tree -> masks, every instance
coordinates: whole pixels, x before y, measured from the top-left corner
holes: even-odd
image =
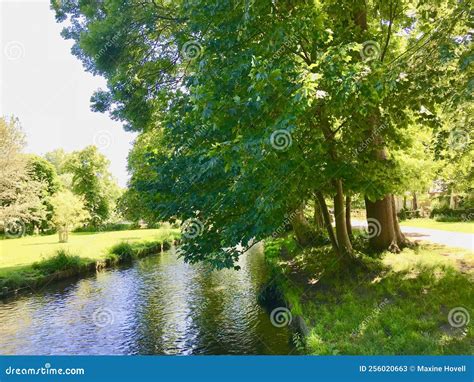
[[[73,152],[65,164],[64,171],[72,173],[72,189],[75,194],[82,197],[86,208],[90,216],[90,224],[95,227],[99,226],[109,218],[114,207],[120,192],[119,188],[108,169],[110,163],[106,157],[97,150],[96,146],[89,146],[80,151]]]
[[[393,194],[399,185],[401,167],[393,152],[400,149],[408,127],[415,121],[434,127],[437,119],[425,113],[422,106],[431,110],[445,101],[453,86],[460,88],[466,85],[467,71],[459,65],[469,48],[467,39],[455,39],[468,35],[468,2],[443,0],[434,4],[396,0],[385,2],[346,1],[254,2],[243,8],[229,2],[186,1],[137,3],[112,1],[94,4],[69,2],[53,3],[59,21],[69,16],[72,21],[62,34],[76,41],[73,50],[89,71],[107,77],[108,89],[98,91],[92,98],[95,111],[110,111],[113,118],[125,121],[127,129],[145,133],[160,131],[162,150],[149,150],[143,162],[154,175],[148,179],[138,170],[134,183],[147,200],[146,205],[163,220],[175,216],[187,222],[184,227],[183,255],[189,261],[207,260],[219,267],[233,266],[243,248],[270,235],[307,200],[317,197],[335,253],[350,261],[353,255],[345,214],[345,195],[349,192],[365,195],[368,217],[381,225],[378,234],[370,238],[373,248],[398,250],[404,242],[393,206]],[[326,197],[334,200],[336,228],[333,233],[325,201]],[[451,98],[448,106],[455,109],[458,99]]]
[[[60,175],[66,172],[66,164],[68,160],[69,156],[63,149],[57,149],[52,151],[45,154],[44,157],[47,161],[53,165],[55,169],[57,174]]]
[[[52,205],[53,209],[52,221],[56,228],[59,235],[59,241],[64,243],[68,241],[68,236],[70,231],[86,221],[89,217],[89,213],[86,209],[83,201],[68,190],[64,190],[57,193],[50,198],[50,204]]]
[[[52,215],[52,207],[48,199],[62,187],[54,166],[44,158],[33,154],[26,155],[27,161],[27,165],[30,177],[34,181],[42,183],[44,187],[39,197],[41,198],[42,207],[46,212],[44,217],[38,224],[41,229],[49,229]]]
[[[28,160],[26,156],[21,153],[25,143],[24,135],[21,129],[18,119],[12,117],[8,119],[3,116],[0,120],[0,225],[8,236],[20,236],[24,234],[26,225],[30,223],[33,224],[41,222],[45,216],[45,209],[42,203],[41,196],[45,189],[45,185],[41,179],[35,179],[28,166]]]

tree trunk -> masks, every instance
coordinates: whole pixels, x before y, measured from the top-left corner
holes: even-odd
[[[59,242],[62,243],[67,243],[68,241],[68,231],[66,229],[60,228],[59,230],[58,228]]]
[[[368,235],[371,247],[376,250],[389,250],[393,252],[400,252],[400,245],[403,245],[403,241],[399,242],[397,238],[396,225],[398,226],[398,221],[397,221],[392,202],[392,195],[388,194],[382,199],[372,202],[366,196],[365,200],[368,226]]]
[[[323,195],[319,190],[316,194],[317,200],[323,216],[324,223],[326,227],[334,252],[338,255],[340,255],[340,253],[339,249],[331,222],[331,220],[330,215]]]
[[[314,202],[314,224],[317,232],[320,232],[324,230],[325,226],[323,213],[318,201],[317,197]]]
[[[301,246],[306,247],[312,244],[315,240],[315,236],[313,230],[311,226],[304,215],[304,203],[301,207],[296,210],[293,218],[291,222],[297,241]]]
[[[334,210],[336,229],[336,234],[338,247],[341,254],[346,255],[352,255],[352,245],[348,233],[346,223],[345,211],[344,204],[344,197],[341,179],[336,179],[333,183],[336,189],[336,193],[334,197]]]
[[[418,210],[417,197],[416,192],[413,192],[413,197],[412,208],[414,211]]]
[[[394,229],[395,235],[397,242],[397,244],[399,248],[404,246],[408,244],[408,241],[402,232],[399,223],[396,211],[395,198],[393,194],[391,195],[392,207],[392,214],[394,225]]]
[[[406,210],[407,208],[407,198],[405,194],[403,197],[403,209]]]
[[[347,232],[350,237],[352,236],[351,214],[351,198],[348,194],[346,197],[345,215],[346,213],[346,222]]]

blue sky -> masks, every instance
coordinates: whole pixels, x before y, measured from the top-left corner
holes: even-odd
[[[126,158],[135,134],[125,132],[120,123],[113,121],[105,114],[95,113],[90,110],[90,97],[97,88],[105,88],[105,81],[100,77],[95,77],[84,71],[82,65],[70,52],[72,42],[63,40],[60,35],[61,26],[55,22],[54,13],[50,10],[48,1],[40,0],[0,0],[0,42],[1,46],[0,75],[0,115],[14,115],[19,118],[27,137],[27,152],[42,154],[60,147],[69,152],[95,143],[111,162],[111,171],[121,186],[125,186],[128,175],[126,169]]]

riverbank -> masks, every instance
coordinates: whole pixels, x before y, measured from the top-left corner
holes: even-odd
[[[179,235],[179,230],[167,226],[159,229],[93,233],[72,233],[68,243],[58,243],[56,235],[28,237],[0,241],[0,297],[9,295],[29,290],[36,290],[50,283],[71,277],[86,274],[101,269],[121,264],[168,249],[172,243]]]
[[[266,288],[278,301],[278,296],[291,311],[291,315],[306,332],[300,347],[302,353],[327,355],[336,354],[381,355],[426,354],[470,354],[474,342],[472,326],[469,322],[473,298],[473,255],[466,251],[452,250],[442,246],[422,245],[398,254],[363,255],[363,239],[357,239],[360,263],[352,265],[350,269],[334,256],[329,246],[306,249],[299,248],[291,237],[265,241],[265,258],[272,268],[273,276]]]

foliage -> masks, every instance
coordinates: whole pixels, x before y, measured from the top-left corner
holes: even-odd
[[[74,232],[102,232],[119,231],[139,229],[140,228],[137,224],[133,223],[107,223],[98,227],[88,226],[84,226],[78,227],[74,229]],[[160,228],[158,227],[153,227],[156,228]]]
[[[80,151],[74,152],[70,155],[65,165],[65,171],[72,173],[72,186],[73,192],[83,198],[85,207],[89,213],[89,220],[90,224],[96,227],[105,222],[111,215],[115,205],[115,201],[118,197],[120,193],[118,186],[110,173],[108,169],[110,163],[106,157],[98,151],[97,147],[93,146],[89,146]]]
[[[132,260],[134,251],[133,247],[130,243],[126,242],[122,242],[115,245],[110,249],[110,253],[116,255],[121,259],[124,261],[128,261]]]
[[[64,239],[67,241],[67,234],[73,229],[83,223],[89,218],[89,214],[85,207],[84,202],[78,197],[73,194],[70,191],[67,190],[59,192],[50,198],[50,203],[53,208],[52,222],[56,227],[60,236],[60,241],[64,240],[61,235],[65,235]]]
[[[63,175],[66,171],[66,164],[68,160],[69,156],[64,150],[65,149],[57,149],[47,153],[44,155],[44,159],[46,160],[53,165],[58,175]]]
[[[56,255],[53,256],[32,264],[32,268],[46,275],[55,273],[55,272],[67,270],[76,270],[80,268],[84,264],[83,260],[79,256],[70,254],[69,252],[63,249],[61,249],[56,252]]]
[[[470,44],[467,2],[450,0],[436,2],[396,0],[380,2],[348,1],[254,2],[245,7],[230,1],[209,2],[204,0],[161,2],[144,2],[112,0],[105,2],[52,2],[58,21],[69,19],[62,36],[74,40],[73,53],[83,61],[86,69],[107,79],[108,89],[98,91],[93,97],[93,105],[96,111],[109,111],[112,117],[125,122],[127,129],[141,132],[137,150],[130,158],[132,173],[131,190],[124,199],[133,214],[139,209],[159,220],[175,218],[192,224],[198,234],[183,236],[183,256],[190,262],[205,260],[218,267],[232,267],[240,255],[252,242],[270,236],[282,223],[286,216],[319,191],[330,197],[335,193],[334,181],[342,180],[346,190],[362,194],[373,200],[408,187],[425,161],[405,160],[404,155],[412,159],[419,150],[407,151],[414,143],[413,134],[420,124],[436,131],[443,127],[438,115],[445,109],[454,110],[469,97]],[[148,139],[159,142],[159,147],[142,143]],[[383,149],[386,159],[374,160]],[[365,48],[371,42],[375,55]]]
[[[42,183],[43,185],[43,189],[40,195],[42,205],[46,213],[43,219],[38,224],[42,230],[47,230],[51,228],[50,222],[52,217],[52,207],[49,201],[49,197],[50,197],[59,190],[60,190],[62,186],[55,169],[47,160],[39,156],[30,153],[27,157],[27,164],[31,180]]]
[[[13,236],[20,236],[25,233],[25,225],[29,223],[33,223],[37,224],[45,218],[45,207],[42,203],[42,196],[47,189],[42,179],[37,178],[35,174],[28,166],[28,159],[21,152],[25,145],[24,136],[19,123],[18,119],[1,117],[0,120],[0,226],[8,233],[12,235],[12,228],[14,228]]]

